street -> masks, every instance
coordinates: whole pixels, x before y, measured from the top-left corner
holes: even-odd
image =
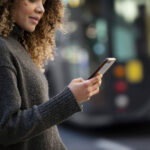
[[[59,128],[60,136],[61,136],[63,141],[69,150],[150,150],[150,124],[142,123],[141,124],[137,124],[117,126],[93,129],[78,129],[74,127],[70,127],[65,125],[61,126],[57,127]]]

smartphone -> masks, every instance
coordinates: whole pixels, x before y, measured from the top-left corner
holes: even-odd
[[[109,68],[113,65],[116,60],[116,58],[107,58],[103,61],[102,65],[101,63],[100,65],[88,79],[90,79],[96,75],[98,73],[102,74],[103,76]]]

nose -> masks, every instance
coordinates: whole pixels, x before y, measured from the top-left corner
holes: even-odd
[[[43,14],[45,11],[45,10],[42,3],[40,2],[39,2],[35,10],[36,10],[37,13]]]

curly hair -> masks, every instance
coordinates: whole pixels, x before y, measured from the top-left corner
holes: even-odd
[[[55,31],[62,26],[63,22],[64,10],[64,6],[61,0],[46,0],[45,4],[44,5],[45,11],[43,16],[39,23],[36,27],[34,32],[24,32],[24,34],[20,41],[21,45],[22,44],[29,54],[33,61],[40,70],[43,70],[45,62],[47,59],[54,60],[54,56],[55,36]],[[14,4],[19,0],[0,0],[0,33],[3,37],[7,37],[13,29],[14,25],[15,25],[15,21],[12,16],[14,8]]]

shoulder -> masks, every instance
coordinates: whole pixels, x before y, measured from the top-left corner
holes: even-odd
[[[7,38],[2,38],[4,37],[0,36],[0,66],[5,66],[10,67],[14,69],[14,64],[13,66],[14,62],[14,57],[10,50],[9,49],[7,45]]]
[[[7,47],[7,39],[1,36],[0,37],[0,54],[4,53],[7,53],[9,51]],[[0,55],[0,56],[1,56],[2,55]]]

